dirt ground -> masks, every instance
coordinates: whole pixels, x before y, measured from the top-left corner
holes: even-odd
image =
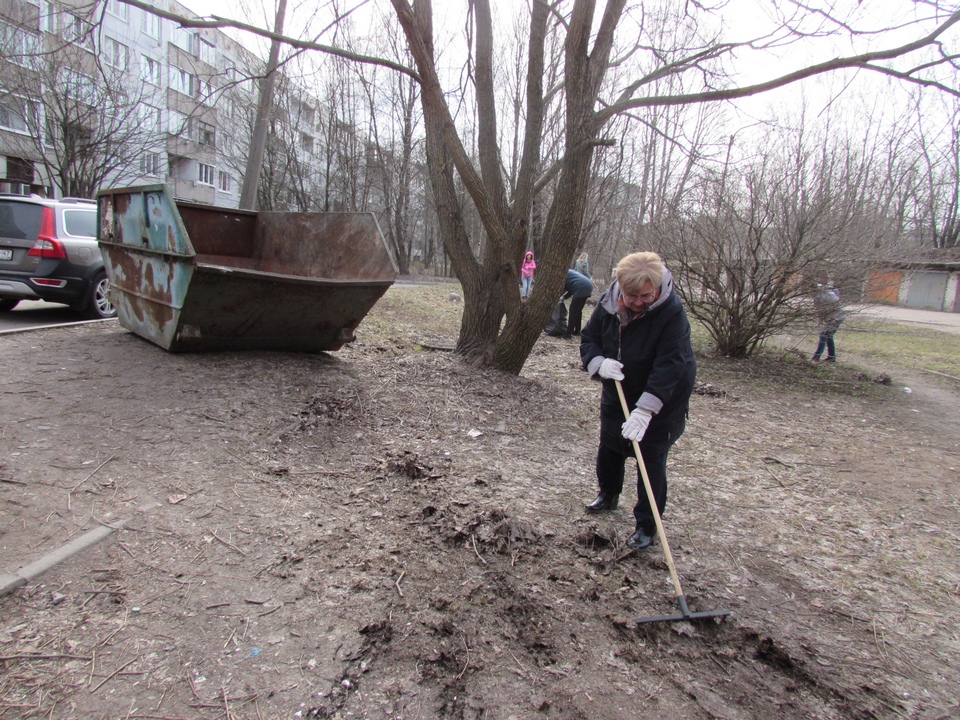
[[[352,345],[332,354],[236,353],[171,356],[111,322],[6,336],[0,340],[0,570],[13,571],[102,523],[128,518],[125,528],[0,601],[0,718],[442,718],[533,719],[960,718],[960,385],[902,366],[856,371],[847,355],[836,366],[811,365],[789,352],[753,364],[703,357],[687,432],[671,453],[666,531],[691,610],[731,610],[726,622],[637,625],[636,617],[678,612],[661,546],[630,552],[632,490],[611,516],[586,517],[582,504],[593,499],[599,388],[579,370],[576,344],[544,336],[519,378],[465,367],[450,353],[420,347],[452,341],[440,328],[422,328],[408,311],[424,293],[452,319],[460,312],[442,288],[395,288],[377,305]],[[893,379],[887,386],[871,381],[881,371]]]

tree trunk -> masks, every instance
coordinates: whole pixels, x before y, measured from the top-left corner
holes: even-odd
[[[492,363],[498,368],[516,374],[520,372],[561,294],[568,265],[579,243],[589,178],[589,170],[599,126],[592,113],[612,49],[613,34],[626,0],[609,0],[591,48],[595,0],[576,0],[568,31],[565,51],[566,147],[557,190],[547,214],[536,283],[528,304],[520,304],[519,270],[527,243],[542,142],[544,46],[549,14],[546,3],[533,2],[527,76],[527,119],[524,136],[524,148],[513,205],[506,201],[498,143],[492,70],[493,64],[492,25],[488,0],[474,0],[476,12],[477,91],[480,172],[474,167],[459,138],[434,66],[431,0],[415,0],[412,9],[405,0],[391,0],[420,73],[430,177],[436,200],[441,236],[456,273],[463,286],[465,306],[457,350],[473,363]],[[454,183],[454,167],[473,202],[486,233],[477,260],[473,253]]]
[[[269,117],[273,102],[276,73],[279,58],[280,42],[276,38],[272,41],[265,76],[261,79],[256,119],[251,142],[250,153],[244,175],[244,179],[238,208],[255,210],[259,180],[269,126]],[[274,29],[276,34],[282,34],[285,14],[286,0],[279,0]]]

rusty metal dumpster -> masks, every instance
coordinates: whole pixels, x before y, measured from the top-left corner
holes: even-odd
[[[241,211],[173,200],[165,186],[155,185],[101,191],[98,196],[98,237],[120,325],[172,352],[267,349],[315,352],[336,350],[354,339],[356,327],[396,279],[396,267],[372,213],[298,213]]]

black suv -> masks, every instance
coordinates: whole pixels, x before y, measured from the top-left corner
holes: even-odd
[[[36,196],[0,195],[0,311],[10,311],[22,300],[42,300],[65,304],[91,318],[111,318],[117,315],[108,295],[109,286],[97,240],[97,207],[95,201],[70,198],[55,200]]]

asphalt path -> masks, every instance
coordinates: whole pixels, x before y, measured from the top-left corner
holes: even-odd
[[[905,308],[896,306],[874,305],[867,306],[855,306],[855,311],[869,317],[901,323],[931,328],[955,334],[960,334],[960,312],[955,313],[940,311]]]
[[[0,313],[0,334],[15,332],[46,327],[60,326],[80,322],[85,322],[82,315],[69,309],[68,305],[38,301],[31,301],[23,300],[12,311]]]

